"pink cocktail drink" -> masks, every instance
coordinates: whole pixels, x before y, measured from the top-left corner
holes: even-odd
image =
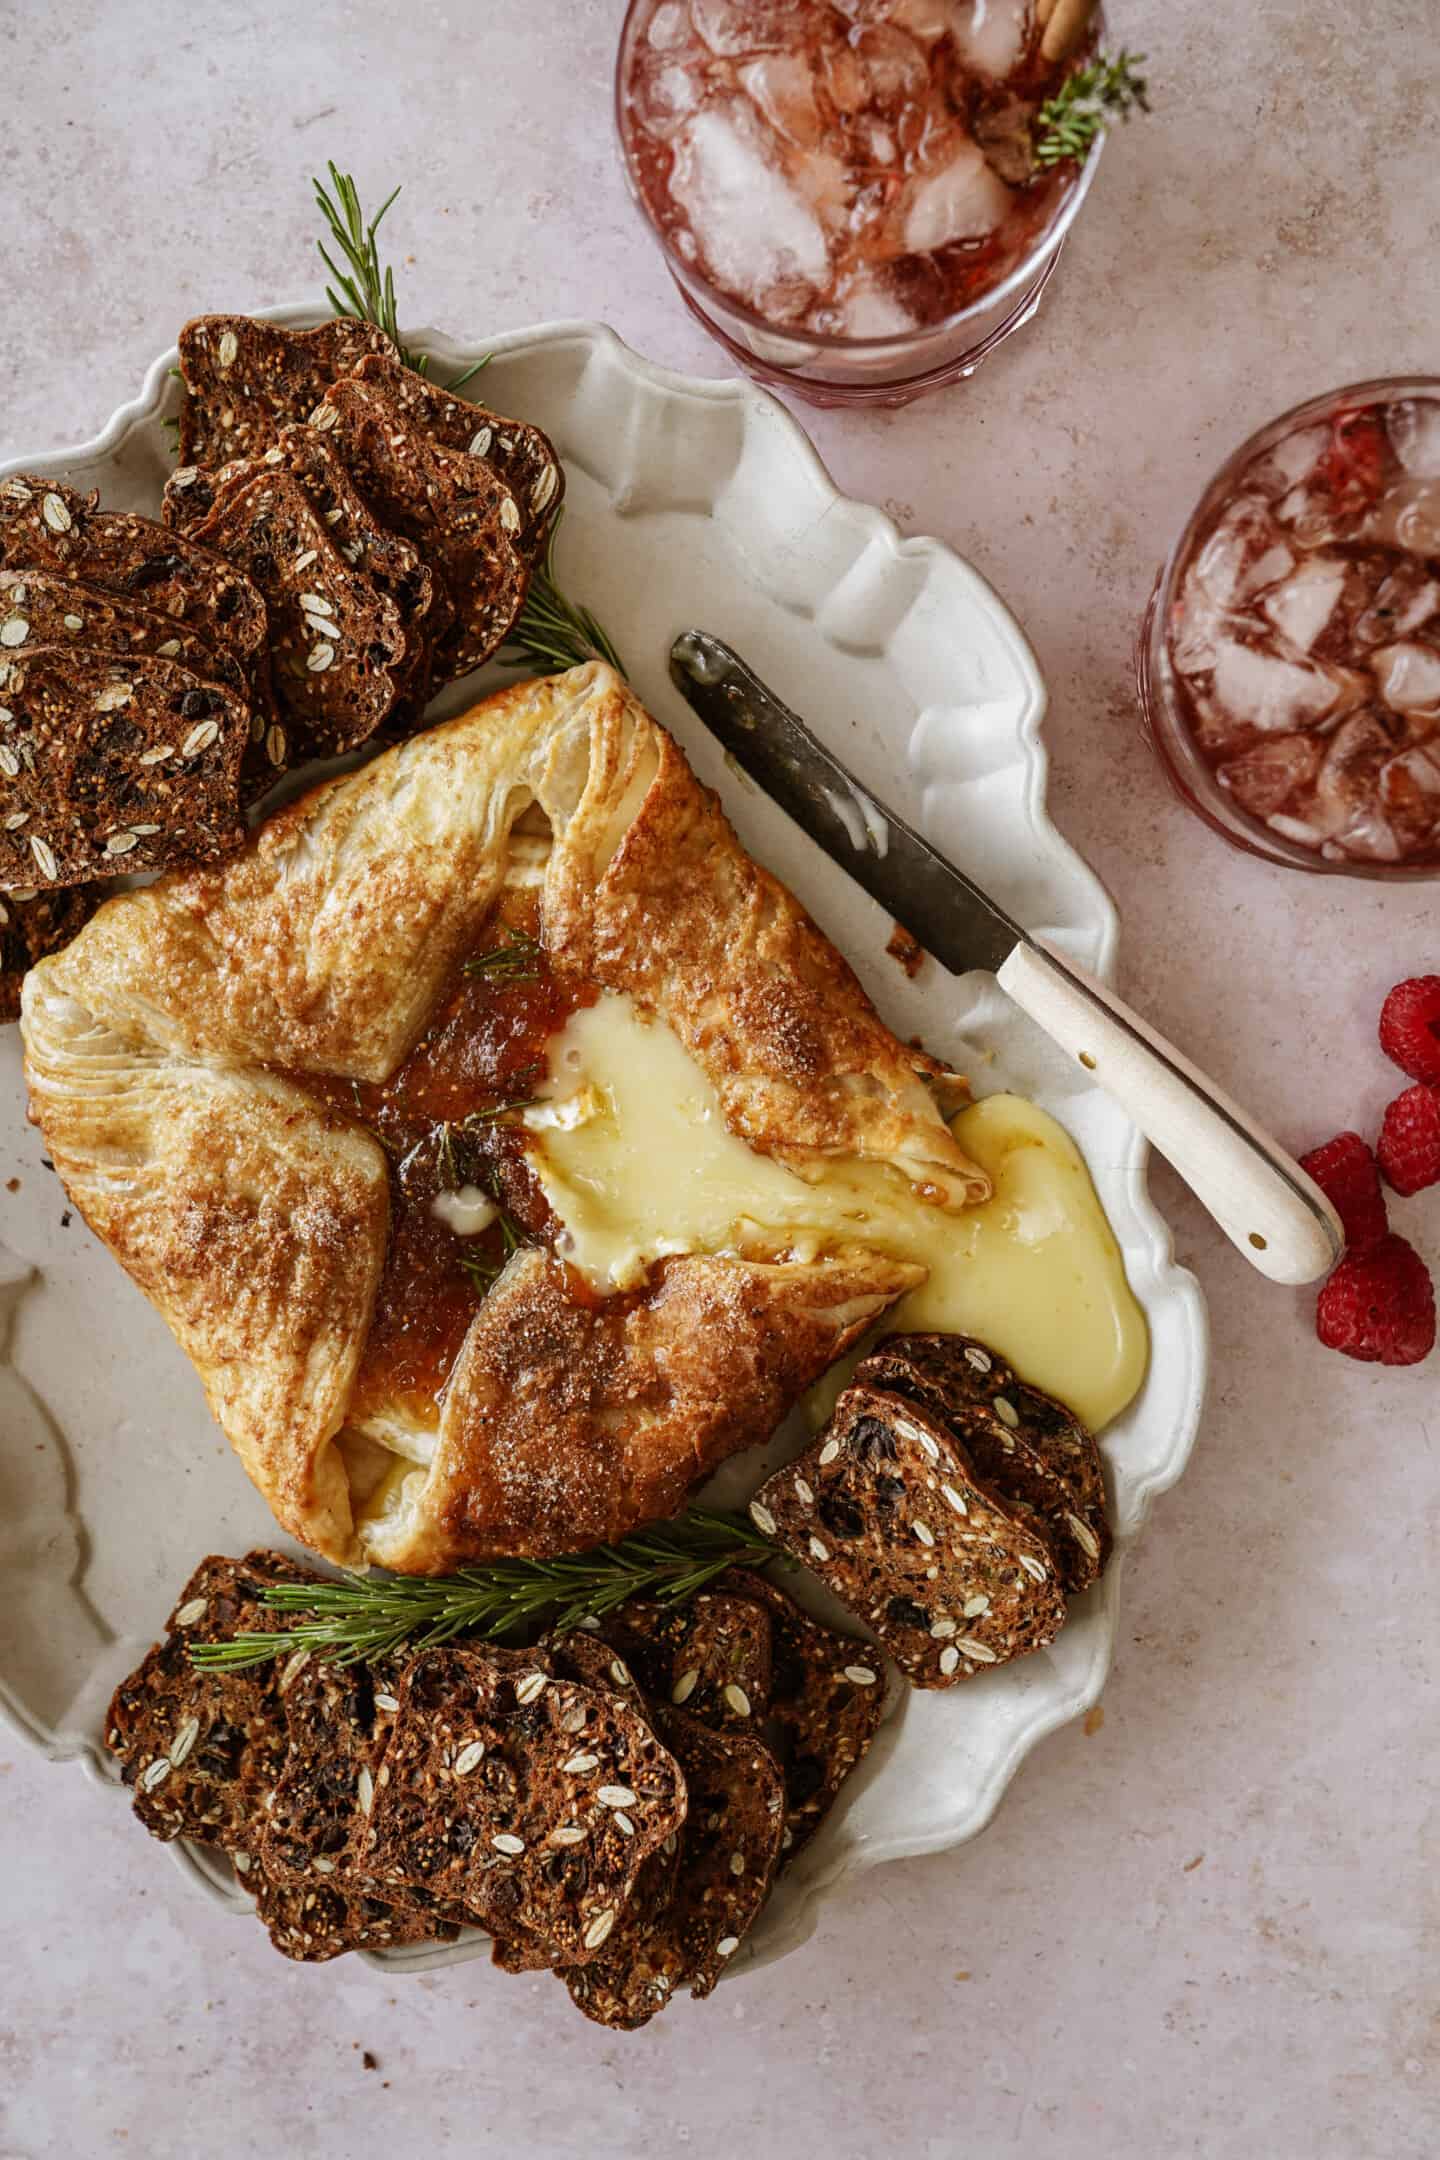
[[[1071,158],[1045,165],[1035,155],[1040,108],[1094,49],[1098,17],[1094,0],[634,0],[624,31],[617,81],[618,122],[632,185],[691,307],[751,370],[812,393],[915,391],[962,372],[1033,309],[1094,162]]]
[[[1312,401],[1253,438],[1213,481],[1157,586],[1140,653],[1141,691],[1153,735],[1182,789],[1209,820],[1252,851],[1305,867],[1406,875],[1440,872],[1440,383],[1397,382],[1362,385]]]

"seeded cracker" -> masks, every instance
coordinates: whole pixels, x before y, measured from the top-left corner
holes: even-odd
[[[0,892],[0,1025],[19,1019],[23,978],[30,967],[46,955],[62,949],[78,932],[106,896],[106,887],[96,884],[53,889]]]
[[[706,1591],[684,1605],[644,1599],[631,1600],[606,1619],[606,1630],[634,1667],[647,1693],[659,1703],[682,1707],[706,1726],[757,1730],[769,1707],[772,1657],[772,1625],[768,1612],[754,1601],[729,1592]]]
[[[398,1702],[397,1691],[408,1658],[403,1654],[376,1661],[342,1665],[302,1656],[291,1664],[282,1693],[289,1749],[267,1811],[267,1823],[257,1856],[259,1875],[276,1897],[282,1890],[321,1887],[349,1901],[363,1919],[365,1907],[377,1905],[381,1919],[404,1910],[426,1924],[419,1934],[450,1940],[470,1916],[438,1910],[423,1890],[385,1899],[358,1861],[358,1847],[367,1833],[378,1769],[383,1759]]]
[[[254,1898],[257,1916],[267,1928],[273,1946],[289,1959],[306,1962],[325,1962],[353,1950],[390,1948],[407,1943],[454,1940],[458,1930],[423,1914],[394,1907],[366,1892],[334,1881],[278,1885],[258,1866],[245,1883]]]
[[[564,471],[551,440],[532,424],[507,418],[454,394],[408,368],[391,355],[376,355],[364,358],[353,372],[360,382],[378,386],[393,396],[407,420],[441,445],[486,460],[513,495],[521,516],[516,542],[532,560],[540,555],[564,497]]]
[[[1023,1382],[985,1345],[959,1335],[908,1335],[887,1339],[860,1364],[855,1379],[919,1403],[942,1421],[968,1455],[980,1478],[1013,1510],[1027,1513],[1053,1551],[1065,1590],[1072,1595],[1084,1590],[1102,1574],[1111,1546],[1099,1449],[1087,1428],[1058,1401]]]
[[[470,1926],[489,1927],[492,1962],[499,1969],[513,1975],[554,1969],[555,1959],[551,1945],[532,1934],[518,1921],[508,1919],[502,1932],[482,1915],[455,1908],[455,1916]],[[557,1645],[544,1644],[516,1652],[487,1646],[486,1655],[503,1665],[509,1663],[516,1675],[533,1689],[537,1672],[549,1676],[560,1670],[564,1676],[614,1691],[607,1673],[589,1669],[590,1660],[572,1658]],[[402,1893],[408,1899],[423,1899],[427,1894],[411,1886]],[[612,1653],[597,1642],[593,1645],[608,1667]],[[585,1637],[588,1647],[594,1638]]]
[[[250,732],[249,710],[228,691],[202,682],[177,662],[40,646],[9,662],[0,709],[0,888],[74,885],[131,871],[213,859],[237,848],[246,836],[237,808],[239,767]]]
[[[612,1645],[593,1632],[577,1629],[546,1640],[537,1650],[515,1654],[531,1665],[541,1661],[547,1670],[607,1694],[617,1695],[653,1730],[653,1718],[629,1667]],[[553,1969],[556,1961],[541,1941],[513,1930],[495,1938],[491,1961],[499,1968],[511,1973]],[[655,1900],[659,1886],[671,1882],[678,1859],[678,1837],[674,1832],[647,1857],[638,1875],[627,1911],[638,1902]]]
[[[772,1619],[771,1701],[764,1737],[780,1763],[786,1781],[782,1864],[788,1864],[818,1831],[846,1780],[867,1753],[880,1723],[884,1694],[881,1669],[868,1645],[838,1635],[818,1624],[773,1583],[743,1570],[732,1570],[723,1583],[766,1607]]]
[[[181,408],[178,469],[218,466],[267,448],[283,425],[304,420],[332,382],[368,357],[394,352],[389,339],[375,327],[341,317],[301,331],[240,315],[209,315],[190,320],[179,333],[179,359],[186,392]]]
[[[286,427],[261,457],[238,460],[211,473],[192,466],[172,476],[165,490],[165,522],[183,530],[203,522],[223,495],[278,466],[298,482],[346,563],[367,575],[398,610],[406,641],[406,658],[398,691],[417,718],[428,696],[432,643],[447,632],[454,619],[448,597],[412,544],[377,521],[321,433],[307,427]]]
[[[540,1648],[561,1677],[618,1697],[648,1724],[653,1722],[640,1680],[626,1657],[610,1639],[611,1619],[606,1619],[606,1635],[579,1627],[545,1639]]]
[[[753,1734],[711,1730],[682,1711],[661,1709],[657,1714],[660,1732],[685,1771],[691,1803],[682,1837],[679,1880],[665,1926],[681,1952],[680,1978],[696,1998],[709,1994],[763,1906],[779,1866],[783,1847],[785,1797],[784,1778],[774,1756]]]
[[[7,664],[34,646],[78,644],[92,651],[160,657],[176,661],[203,682],[213,682],[248,702],[249,683],[233,652],[212,645],[182,621],[124,596],[82,583],[59,572],[39,570],[0,570],[0,704]]]
[[[661,1734],[684,1771],[690,1801],[669,1901],[650,1911],[639,1898],[623,1916],[599,1960],[563,1975],[576,2006],[597,2023],[629,2030],[645,2024],[685,1985],[697,1999],[711,1992],[763,1906],[779,1864],[784,1828],[785,1782],[774,1758],[754,1734],[711,1730],[682,1711],[656,1709]]]
[[[684,1777],[643,1720],[614,1696],[471,1650],[444,1647],[419,1654],[402,1683],[400,1707],[381,1772],[362,1864],[398,1892],[416,1886],[469,1911],[502,1935],[512,1930],[532,1939],[557,1961],[581,1964],[600,1952],[634,1887],[640,1867],[684,1817]]]
[[[250,681],[233,652],[212,645],[174,616],[49,570],[0,571],[0,631],[7,631],[20,655],[29,645],[76,643],[90,650],[152,655],[177,661],[203,682],[214,682],[250,706],[250,742],[241,768],[241,801],[248,802],[267,790],[276,777],[263,746],[275,716],[269,700],[268,656],[263,702],[253,702]],[[7,651],[0,645],[0,704]]]
[[[886,1649],[916,1687],[941,1688],[1050,1643],[1065,1621],[1065,1602],[1050,1546],[978,1478],[967,1455],[940,1421],[906,1399],[854,1385],[843,1392],[829,1423],[810,1450],[769,1479],[751,1509],[827,1585],[841,1602],[871,1625]]]
[[[236,568],[138,513],[103,511],[64,484],[33,475],[17,475],[0,483],[0,565],[18,570],[46,569],[128,598],[181,622],[210,647],[233,654],[261,705],[268,700],[267,627],[264,602],[249,580]]]
[[[674,1984],[674,1961],[663,1923],[675,1897],[680,1875],[682,1846],[685,1833],[683,1826],[647,1857],[614,1932],[596,1959],[584,1966],[555,1968],[578,2006],[593,2021],[619,2029],[637,2029],[668,2003]],[[528,1969],[500,1957],[494,1960],[509,1972]]]
[[[356,1819],[369,1790],[361,1778],[369,1760],[381,1756],[391,1720],[397,1661],[347,1667],[324,1663],[302,1650],[280,1664],[278,1685],[288,1742],[283,1769],[265,1805],[265,1825],[249,1866],[237,1869],[276,1950],[295,1960],[320,1963],[355,1949],[380,1949],[410,1942],[455,1940],[459,1927],[410,1900],[397,1904],[376,1895],[373,1886],[346,1867]]]
[[[259,1857],[267,1878],[279,1887],[356,1872],[356,1839],[364,1832],[374,1791],[374,1771],[383,1756],[393,1721],[404,1657],[341,1665],[311,1657],[294,1669],[283,1692],[289,1750],[270,1805]]]
[[[371,736],[392,707],[405,654],[405,637],[397,607],[380,593],[368,573],[344,560],[299,482],[278,468],[223,495],[195,537],[244,568],[264,597],[270,615],[273,680],[278,704],[302,751],[330,754],[353,747]],[[294,760],[284,727],[266,751],[277,770]]]
[[[384,1907],[413,1912],[450,1931],[480,1923],[466,1909],[448,1906],[423,1888],[408,1887],[400,1893],[376,1882],[361,1859],[381,1770],[399,1705],[399,1691],[411,1654],[403,1650],[385,1659],[344,1666],[315,1659],[297,1659],[283,1692],[289,1748],[267,1815],[267,1826],[257,1858],[265,1877],[276,1889],[321,1883],[350,1897],[379,1898]],[[551,1667],[539,1651],[489,1653],[523,1673]],[[515,1971],[543,1967],[549,1960],[539,1957],[514,1964]]]
[[[514,497],[484,460],[441,446],[407,421],[396,399],[373,384],[342,379],[311,415],[311,425],[325,435],[377,517],[410,539],[442,579],[456,610],[456,623],[436,657],[436,682],[446,681],[478,667],[500,647],[516,621],[528,586],[531,566],[517,542],[523,523]]]
[[[121,1764],[122,1781],[133,1791],[135,1813],[151,1834],[166,1841],[182,1836],[227,1850],[241,1873],[249,1871],[263,1830],[265,1801],[281,1770],[287,1742],[282,1694],[287,1669],[281,1661],[236,1671],[201,1671],[190,1663],[189,1644],[227,1639],[238,1632],[280,1632],[287,1618],[258,1602],[267,1581],[317,1579],[310,1570],[278,1553],[256,1552],[239,1561],[214,1556],[203,1561],[188,1581],[167,1624],[170,1631],[115,1693],[107,1716],[106,1745]]]

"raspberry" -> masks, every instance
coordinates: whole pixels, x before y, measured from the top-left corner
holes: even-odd
[[[1393,988],[1385,1000],[1379,1023],[1379,1040],[1384,1053],[1414,1080],[1440,1085],[1440,976],[1432,975],[1407,979]]]
[[[1419,1082],[1394,1099],[1386,1110],[1377,1149],[1378,1162],[1392,1188],[1400,1195],[1412,1195],[1440,1180],[1440,1091]]]
[[[1386,1207],[1373,1154],[1362,1138],[1352,1131],[1346,1131],[1300,1158],[1300,1165],[1328,1197],[1339,1214],[1350,1251],[1366,1250],[1384,1236],[1388,1229]]]
[[[1365,1252],[1346,1254],[1320,1291],[1317,1309],[1317,1332],[1321,1343],[1357,1360],[1400,1366],[1418,1363],[1428,1355],[1436,1339],[1435,1289],[1424,1262],[1406,1240],[1390,1233]]]

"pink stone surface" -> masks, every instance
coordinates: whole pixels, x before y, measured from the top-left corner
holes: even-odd
[[[1153,1184],[1212,1302],[1214,1389],[1191,1471],[1158,1509],[1128,1572],[1119,1656],[1096,1730],[1066,1730],[1032,1757],[987,1834],[963,1850],[874,1872],[834,1900],[800,1954],[628,2039],[583,2025],[553,1981],[497,1981],[480,1965],[399,1986],[364,1968],[292,1969],[194,1895],[114,1802],[0,1734],[0,1875],[7,1932],[0,2010],[0,2155],[490,2153],[611,2159],[651,2152],[1108,2160],[1419,2160],[1440,2148],[1435,1590],[1439,1366],[1388,1374],[1319,1351],[1309,1297],[1262,1286],[1161,1166]],[[1049,677],[1053,812],[1120,901],[1124,989],[1298,1149],[1349,1123],[1371,1130],[1399,1083],[1374,1046],[1374,1015],[1393,979],[1440,968],[1440,891],[1307,879],[1235,855],[1174,803],[1138,735],[1128,650],[1155,566],[1209,471],[1257,423],[1337,380],[1436,367],[1440,47],[1408,0],[1284,9],[1116,0],[1115,33],[1148,53],[1158,114],[1114,142],[1039,321],[964,389],[898,414],[809,419],[840,486],[955,544],[1015,607]],[[189,312],[300,297],[315,279],[307,177],[333,154],[373,197],[404,179],[390,237],[408,315],[469,337],[558,315],[604,317],[647,356],[720,373],[627,203],[610,140],[609,75],[620,0],[541,0],[402,10],[382,1],[52,6],[16,0],[0,13],[8,118],[2,151],[8,256],[0,331],[4,453],[91,436]],[[1396,1223],[1440,1265],[1440,1191],[1396,1206]]]

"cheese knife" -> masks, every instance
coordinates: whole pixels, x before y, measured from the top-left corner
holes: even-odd
[[[693,628],[677,637],[669,654],[672,678],[699,718],[738,765],[935,958],[955,975],[988,969],[1011,999],[1114,1098],[1187,1183],[1242,1255],[1272,1281],[1301,1285],[1326,1273],[1343,1250],[1343,1231],[1333,1208],[1318,1187],[1236,1102],[1097,979],[1029,934],[971,879],[946,860],[899,815],[876,799],[726,643]]]

